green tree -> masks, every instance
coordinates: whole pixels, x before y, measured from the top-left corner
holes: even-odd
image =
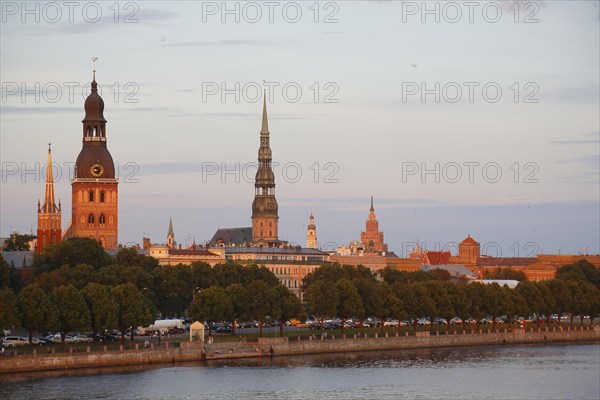
[[[247,285],[246,292],[248,303],[248,312],[250,317],[259,321],[259,336],[262,337],[262,331],[263,323],[272,312],[273,306],[273,300],[274,294],[269,285],[265,281],[256,280]]]
[[[185,310],[192,300],[195,288],[190,267],[181,264],[174,266],[165,266],[154,269],[155,294],[157,299],[158,306],[163,315],[183,315]]]
[[[554,298],[554,302],[558,316],[558,321],[561,322],[561,316],[566,313],[570,313],[572,306],[574,302],[572,297],[572,293],[569,289],[569,286],[566,280],[560,280],[556,279],[549,282],[549,287],[551,291]]]
[[[100,268],[113,263],[113,258],[106,253],[99,242],[92,238],[76,237],[45,247],[43,254],[35,257],[32,268],[36,277],[44,272],[49,272],[59,268],[64,265],[70,265],[72,268],[79,264],[87,264],[96,268]]]
[[[582,259],[571,265],[567,265],[558,269],[556,279],[565,280],[586,281],[594,285],[600,290],[600,268],[597,268],[586,260]]]
[[[212,324],[213,322],[224,321],[231,321],[233,318],[233,305],[230,298],[227,295],[224,289],[218,286],[211,286],[210,288],[204,289],[195,295],[188,311],[192,320],[203,321],[207,321],[209,326],[209,335],[211,334]]]
[[[551,314],[557,311],[557,306],[553,292],[548,282],[544,281],[541,281],[536,284],[541,297],[541,303],[540,312],[545,315],[546,321],[549,326],[551,319]],[[539,323],[539,316],[538,321]]]
[[[455,312],[455,316],[458,316],[462,321],[463,330],[466,329],[466,320],[470,317],[471,305],[470,300],[467,294],[466,286],[459,284],[449,283],[446,287],[447,293],[452,303],[452,307]]]
[[[525,273],[522,271],[513,269],[509,267],[503,268],[499,267],[491,271],[486,271],[485,277],[486,279],[509,280],[525,281],[527,279]]]
[[[194,288],[203,289],[207,288],[214,285],[218,285],[213,268],[209,264],[202,262],[195,262],[190,265]]]
[[[235,264],[218,264],[213,267],[214,275],[218,285],[223,288],[224,288],[234,283],[242,283],[243,285],[242,279],[243,269],[241,265]]]
[[[96,337],[96,333],[104,331],[118,326],[117,316],[118,308],[112,296],[110,287],[91,282],[83,290],[83,295],[87,305],[90,315],[90,324],[95,337]]]
[[[56,309],[45,292],[36,283],[25,286],[19,294],[17,303],[21,317],[21,324],[29,333],[30,341],[33,336],[33,332],[44,332],[56,329],[58,325]]]
[[[417,329],[418,320],[422,317],[428,317],[435,316],[437,312],[434,301],[429,294],[424,284],[419,282],[415,282],[413,283],[397,283],[392,287],[397,296],[402,302],[405,311],[409,319],[412,320],[415,332]]]
[[[8,287],[0,288],[0,329],[8,327],[14,327],[20,325],[19,317],[19,312],[17,306],[17,300],[15,295],[13,291]]]
[[[449,331],[450,321],[456,314],[451,297],[448,292],[449,286],[454,284],[448,282],[434,281],[429,281],[424,283],[435,305],[436,311],[437,309],[436,315],[432,315],[431,317],[439,316],[446,320],[447,329]]]
[[[112,295],[117,306],[117,324],[123,335],[123,342],[125,339],[125,333],[128,327],[132,327],[131,332],[132,338],[134,329],[139,326],[147,326],[153,323],[155,316],[151,308],[146,299],[136,286],[131,283],[122,284],[112,288]]]
[[[309,284],[306,290],[306,295],[305,299],[309,306],[312,314],[316,317],[320,324],[321,331],[323,331],[323,323],[325,318],[329,316],[332,317],[336,315],[339,304],[339,293],[335,284],[320,279]]]
[[[65,286],[61,286],[54,288],[50,297],[56,308],[59,328],[61,335],[61,342],[64,343],[65,335],[69,332],[76,332],[86,330],[90,325],[90,317],[86,302],[80,292],[72,284]]]
[[[152,257],[142,254],[138,253],[138,250],[134,248],[121,248],[117,253],[115,257],[116,264],[124,266],[133,267],[138,267],[142,268],[145,272],[151,272],[155,268],[159,266],[158,260]]]
[[[272,303],[273,305],[271,313],[271,317],[279,322],[280,332],[280,336],[283,336],[283,333],[285,322],[293,318],[303,319],[305,316],[305,312],[303,307],[297,296],[295,296],[284,284],[278,284],[273,289],[273,299]]]
[[[352,317],[364,315],[364,305],[358,290],[354,284],[349,280],[344,278],[339,280],[336,285],[336,287],[338,294],[338,307],[336,315],[341,319],[341,326],[342,334],[344,333],[345,323],[346,320]]]
[[[242,321],[248,319],[248,312],[247,297],[246,292],[243,286],[237,282],[226,287],[225,290],[226,295],[228,296],[231,302],[233,309],[233,313],[231,323],[234,335],[235,333],[235,320]]]
[[[527,310],[523,314],[524,317],[528,317],[530,314],[534,313],[538,319],[539,323],[539,315],[543,306],[542,303],[542,296],[539,290],[537,285],[533,282],[525,280],[519,283],[515,289],[517,293],[521,294],[526,303]]]
[[[14,231],[11,237],[7,238],[4,242],[3,251],[26,251],[30,250],[29,240],[30,241],[35,238],[35,236],[24,234],[20,234]]]
[[[487,285],[483,283],[479,282],[474,282],[469,284],[465,288],[466,296],[468,297],[470,306],[469,307],[469,313],[470,317],[476,320],[477,327],[479,330],[479,325],[481,320],[486,316],[485,303],[486,303]]]

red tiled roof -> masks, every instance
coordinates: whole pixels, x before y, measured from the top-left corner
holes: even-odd
[[[471,238],[469,234],[468,237],[464,239],[461,243],[462,244],[480,244],[477,242],[472,238]]]
[[[525,266],[530,265],[536,263],[537,259],[534,257],[482,257],[477,260],[477,266],[484,267],[496,267]]]
[[[450,260],[451,255],[449,251],[445,252],[439,251],[428,251],[427,253],[427,257],[429,261],[430,265],[444,265],[449,263],[449,258]]]
[[[198,256],[217,256],[217,254],[204,250],[200,250],[178,249],[170,249],[169,252],[170,255],[177,255]]]

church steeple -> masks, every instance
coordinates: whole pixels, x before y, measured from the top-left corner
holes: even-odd
[[[375,214],[373,203],[373,197],[371,197],[371,205],[368,218],[366,222],[365,231],[361,232],[361,241],[365,247],[367,253],[383,253],[388,251],[388,246],[384,242],[384,233],[379,230],[378,221]]]
[[[260,145],[258,153],[258,169],[255,178],[255,196],[252,208],[252,234],[253,242],[263,242],[270,243],[278,240],[278,206],[275,197],[275,178],[272,169],[272,154],[270,146],[270,134],[268,126],[266,99],[266,93],[265,91],[263,102],[262,124],[260,134]]]
[[[167,236],[167,247],[171,248],[175,248],[176,246],[175,236],[174,233],[172,221],[172,217],[170,217],[169,226]]]
[[[55,200],[53,175],[51,146],[49,142],[48,147],[47,163],[44,202],[41,206],[38,200],[38,223],[37,234],[36,253],[41,253],[44,248],[49,245],[60,241],[62,237],[61,214],[61,210],[60,201],[57,207]]]

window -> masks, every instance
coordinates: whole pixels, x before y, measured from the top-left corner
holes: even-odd
[[[93,202],[94,200],[94,193],[93,191],[89,191],[89,202]]]
[[[103,214],[102,213],[99,217],[99,222],[102,226],[103,225],[106,223],[105,215]]]
[[[89,214],[88,217],[88,225],[93,225],[95,221],[94,215],[93,214]]]
[[[105,201],[105,192],[100,192],[100,202],[104,203]]]

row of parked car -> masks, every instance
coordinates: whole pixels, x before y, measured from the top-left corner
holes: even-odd
[[[28,346],[39,346],[62,343],[61,334],[57,332],[56,334],[43,336],[33,337],[30,342],[29,337],[17,336],[7,336],[0,339],[1,347],[10,348]],[[112,333],[97,333],[95,336],[91,333],[87,334],[65,335],[64,339],[64,343],[68,344],[83,343],[89,343],[95,340],[100,342],[109,341],[116,341],[122,338],[116,331]]]

